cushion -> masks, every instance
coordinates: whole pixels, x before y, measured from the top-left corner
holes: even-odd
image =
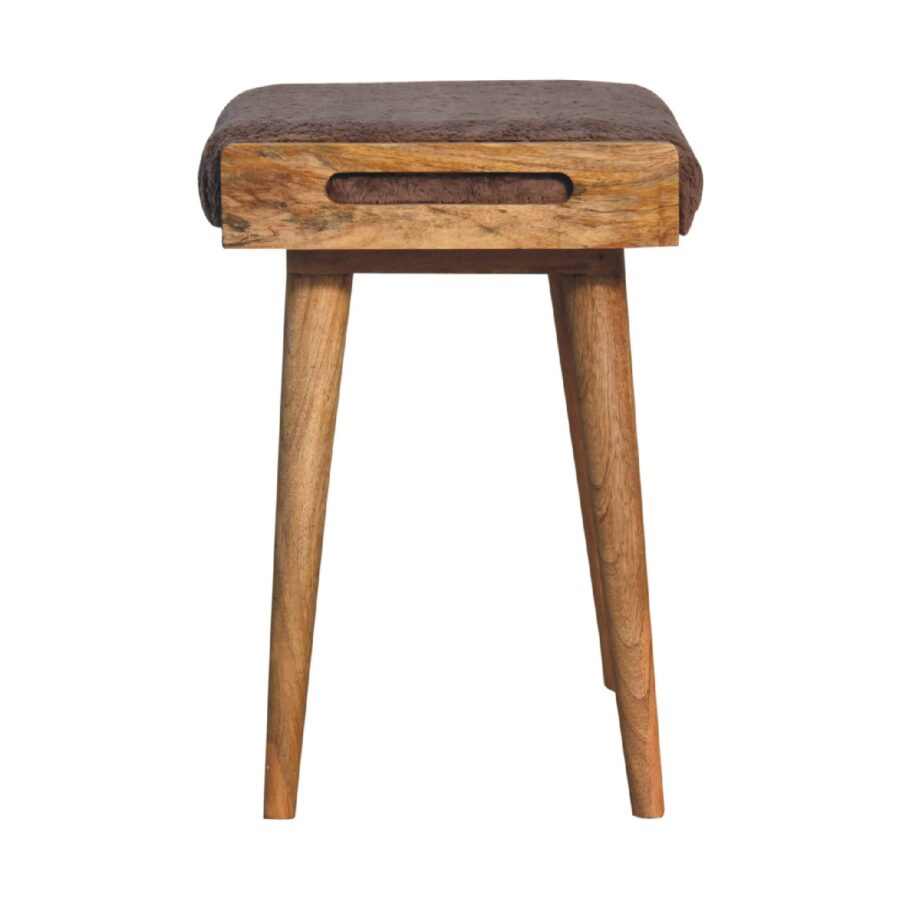
[[[680,160],[680,232],[686,235],[701,200],[703,171],[670,110],[656,94],[637,85],[576,81],[473,81],[346,84],[273,85],[250,90],[236,96],[222,111],[204,149],[199,170],[200,200],[210,223],[221,226],[220,165],[222,148],[232,143],[287,142],[376,142],[663,141],[676,145]]]

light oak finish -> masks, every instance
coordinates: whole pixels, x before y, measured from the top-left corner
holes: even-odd
[[[615,248],[585,255],[560,255],[550,282],[568,416],[600,638],[605,684],[616,692],[632,810],[636,816],[652,818],[664,814],[631,366],[623,252]],[[356,253],[288,254],[288,264],[273,598],[265,798],[266,818],[291,818],[295,811],[329,473],[352,277],[349,273],[324,274],[330,266],[357,266],[364,262]],[[517,271],[550,259],[539,254],[513,258],[440,253],[417,260],[406,254],[387,253],[368,259],[375,271],[418,271],[445,264],[452,271]],[[590,271],[570,273],[563,268],[587,263]]]
[[[519,142],[515,143],[284,143],[230,144],[221,154],[222,234],[225,247],[285,248],[295,250],[467,250],[594,249],[674,245],[678,243],[679,167],[677,148],[666,142]],[[563,173],[571,179],[574,191],[566,202],[545,204],[349,204],[332,202],[327,193],[328,178],[337,173],[376,173],[381,172],[445,173]]]
[[[569,307],[565,300],[559,278],[551,274],[550,279],[551,294],[565,397],[588,560],[600,641],[604,683],[610,690],[615,690],[615,683],[607,617],[603,594],[600,553],[595,531],[592,495],[588,472],[582,421],[577,392],[577,384],[571,324],[568,318]]]
[[[593,516],[593,538],[599,551],[599,569],[632,810],[636,816],[652,818],[664,813],[642,512],[623,253],[609,253],[607,271],[590,275],[555,275],[553,289],[565,353],[571,347],[575,399],[578,407],[586,476]]]
[[[661,143],[570,143],[452,144],[239,144],[226,147],[221,162],[224,246],[287,248],[287,280],[266,761],[265,817],[290,819],[295,812],[329,474],[352,277],[355,272],[549,273],[563,381],[600,640],[604,681],[616,694],[632,811],[643,818],[664,814],[624,268],[623,247],[673,245],[678,241],[678,153],[673,145]],[[556,203],[335,203],[327,194],[329,177],[339,173],[563,173],[574,185],[568,201]]]
[[[351,288],[351,275],[306,276],[287,273],[274,567],[264,814],[267,818],[292,818],[295,812],[328,484]]]
[[[367,273],[441,273],[464,274],[511,274],[588,273],[605,270],[608,251],[599,250],[508,250],[504,251],[450,250],[427,251],[405,250],[383,251],[376,250],[308,251],[288,250],[287,255],[288,272],[308,274]]]

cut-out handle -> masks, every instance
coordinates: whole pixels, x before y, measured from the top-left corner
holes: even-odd
[[[351,173],[332,174],[327,183],[327,196],[336,203],[381,205],[396,204],[551,204],[565,203],[572,195],[573,183],[564,173],[494,172],[472,173],[455,172],[437,173],[396,172]]]

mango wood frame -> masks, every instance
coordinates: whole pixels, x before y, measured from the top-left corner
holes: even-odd
[[[670,143],[627,143],[541,143],[449,143],[357,144],[303,143],[231,144],[223,151],[221,164],[222,232],[225,247],[284,248],[298,250],[448,250],[595,249],[673,245],[678,243],[678,150]],[[328,180],[337,173],[392,173],[561,173],[569,177],[574,188],[568,200],[553,204],[338,204],[328,197]]]
[[[604,681],[616,694],[632,811],[638,817],[662,816],[663,800],[628,321],[623,247],[676,244],[678,221],[677,152],[668,144],[411,144],[407,145],[299,144],[232,145],[224,150],[222,165],[223,241],[229,247],[278,247],[288,250],[264,809],[267,818],[289,818],[295,814],[329,473],[353,273],[362,272],[515,272],[548,273],[600,642]],[[334,204],[325,192],[328,176],[339,171],[562,171],[571,178],[575,189],[568,203],[534,205]]]

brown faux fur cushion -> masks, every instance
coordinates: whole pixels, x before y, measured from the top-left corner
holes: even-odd
[[[481,174],[445,173],[378,173],[356,174],[345,173],[333,176],[327,187],[328,196],[337,203],[374,204],[421,203],[465,204],[535,204],[564,202],[571,194],[571,180],[559,173],[485,173]]]
[[[667,141],[677,146],[680,159],[680,232],[686,235],[701,199],[703,171],[668,107],[652,92],[636,85],[572,81],[473,81],[348,84],[278,85],[252,89],[237,96],[224,108],[205,147],[199,169],[200,198],[205,213],[212,225],[221,226],[220,179],[220,154],[227,144],[245,142],[405,142],[428,141],[467,142],[542,141]],[[466,202],[458,196],[450,202]]]

